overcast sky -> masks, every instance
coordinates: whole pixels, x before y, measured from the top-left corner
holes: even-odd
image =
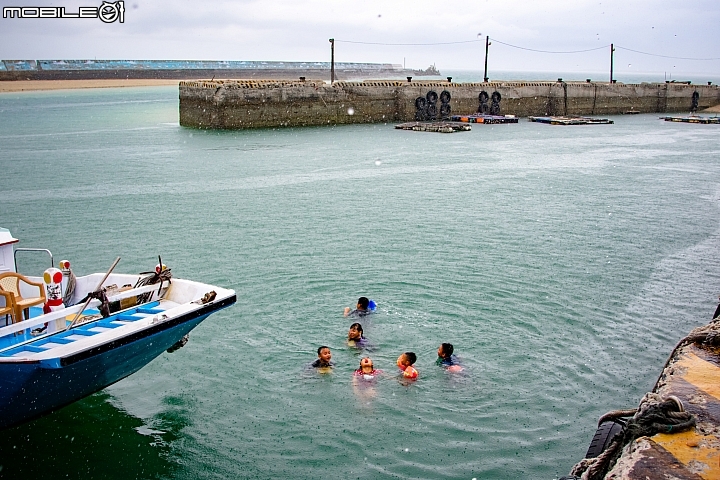
[[[485,34],[497,40],[490,46],[489,69],[519,71],[605,72],[609,67],[609,48],[577,54],[547,54],[512,48],[499,42],[537,50],[562,51],[584,50],[616,44],[615,68],[618,73],[675,72],[674,79],[685,73],[720,74],[720,0],[571,0],[469,0],[450,2],[412,0],[209,0],[125,0],[124,23],[105,24],[98,19],[0,19],[0,59],[156,59],[330,61],[329,37],[336,38],[336,61],[404,64],[409,68],[424,68],[433,63],[441,70],[483,70]],[[0,0],[0,6],[64,7],[67,13],[77,13],[80,6],[97,7],[103,0]],[[392,44],[470,42],[450,45],[411,46],[356,44],[347,41]],[[634,53],[626,49],[673,57],[717,58],[709,61],[672,59]]]

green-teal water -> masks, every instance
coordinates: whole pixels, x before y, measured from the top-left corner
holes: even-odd
[[[692,328],[710,321],[720,289],[719,220],[720,129],[713,125],[673,124],[652,115],[616,116],[614,125],[567,127],[529,123],[473,127],[472,132],[445,134],[399,131],[392,124],[226,132],[189,130],[178,125],[177,88],[165,87],[0,94],[0,224],[21,240],[19,246],[50,248],[58,261],[69,258],[77,275],[106,270],[117,255],[123,257],[117,271],[138,272],[153,269],[159,254],[175,275],[236,289],[238,304],[210,317],[191,334],[187,347],[158,358],[137,373],[99,393],[34,422],[1,432],[0,475],[4,478],[345,478],[552,479],[564,475],[585,453],[598,417],[611,409],[632,408],[653,385],[672,346]],[[362,294],[380,305],[365,327],[376,366],[386,371],[373,391],[355,392],[350,378],[361,356],[344,342],[350,322],[340,314]],[[466,368],[463,375],[450,375],[434,364],[439,343],[451,341]],[[409,386],[398,381],[394,359],[407,349],[418,353],[419,380]],[[308,374],[304,369],[321,343],[331,346],[337,366],[331,375]],[[19,270],[32,274],[42,273],[44,259],[18,254]]]

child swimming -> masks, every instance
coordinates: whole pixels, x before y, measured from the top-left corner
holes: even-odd
[[[348,346],[360,349],[362,349],[366,347],[368,343],[366,338],[363,335],[363,328],[361,324],[356,322],[351,325],[348,334]]]
[[[356,307],[356,309],[351,311],[351,307],[345,307],[343,315],[346,317],[363,317],[373,312],[370,308],[370,300],[365,296],[359,298]]]
[[[320,346],[317,351],[318,359],[313,362],[310,366],[317,369],[319,373],[329,373],[332,369],[334,367],[334,363],[331,361],[332,355],[330,348],[326,346]]]
[[[372,360],[368,357],[363,357],[360,362],[360,367],[353,373],[354,377],[359,377],[365,380],[369,381],[374,379],[378,375],[383,371],[374,368]]]
[[[413,366],[417,358],[415,352],[405,352],[398,357],[397,361],[397,365],[403,373],[403,378],[414,379],[418,377],[419,373]]]
[[[441,366],[445,368],[450,372],[454,372],[454,373],[463,371],[463,367],[459,363],[457,357],[453,354],[454,348],[452,344],[448,343],[442,343],[438,349],[437,353],[438,357],[436,361],[436,365]]]

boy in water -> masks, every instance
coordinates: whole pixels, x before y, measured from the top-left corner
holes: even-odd
[[[311,365],[312,368],[317,368],[320,373],[326,373],[330,371],[334,366],[334,364],[331,360],[332,356],[330,348],[326,346],[320,346],[317,351],[318,359],[314,361]]]
[[[418,372],[413,366],[417,358],[415,352],[405,352],[398,357],[397,361],[397,365],[403,373],[404,378],[412,379],[416,379],[418,376]]]
[[[454,349],[453,345],[449,343],[442,343],[438,349],[438,357],[436,361],[436,365],[444,367],[449,371],[454,372],[458,372],[463,370],[457,358],[453,353]]]
[[[356,309],[351,311],[350,307],[345,307],[344,313],[344,317],[363,317],[371,313],[371,310],[369,310],[369,299],[366,297],[360,297],[357,302]]]

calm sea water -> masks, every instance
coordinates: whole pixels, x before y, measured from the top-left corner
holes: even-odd
[[[650,115],[614,117],[615,125],[556,127],[521,121],[517,125],[473,126],[473,131],[448,135],[395,130],[391,124],[228,132],[197,131],[179,127],[177,88],[164,87],[0,94],[0,223],[21,240],[20,246],[51,248],[57,259],[70,259],[78,275],[105,270],[119,254],[119,272],[151,270],[160,254],[176,275],[235,288],[238,304],[210,317],[193,332],[186,348],[160,357],[130,378],[40,420],[2,432],[0,439],[0,475],[4,478],[345,478],[552,479],[565,474],[584,455],[598,416],[614,408],[632,408],[652,386],[673,344],[691,329],[710,320],[720,290],[719,219],[720,130],[714,125],[671,124]],[[344,343],[350,322],[340,314],[362,294],[375,299],[380,309],[365,325],[376,367],[386,370],[373,391],[355,392],[350,377],[361,356]],[[465,375],[450,376],[434,364],[439,343],[452,342],[466,367]],[[337,365],[333,374],[320,376],[303,372],[321,343],[331,346]],[[399,352],[415,350],[420,379],[409,386],[398,381],[394,364]],[[27,254],[18,257],[20,271],[37,275],[46,265]]]

